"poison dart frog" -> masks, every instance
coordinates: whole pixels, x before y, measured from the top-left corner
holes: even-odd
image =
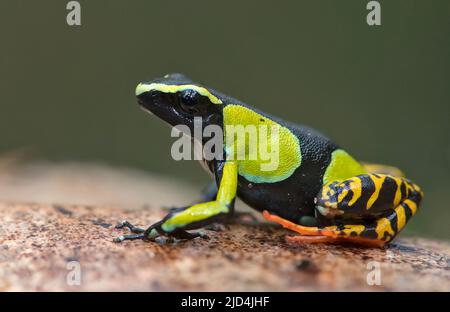
[[[373,247],[381,247],[392,241],[416,212],[423,196],[421,188],[404,177],[401,171],[394,167],[359,162],[347,152],[321,133],[309,127],[288,122],[260,111],[240,101],[194,81],[181,74],[175,73],[148,82],[140,83],[135,90],[140,107],[173,126],[184,125],[193,131],[195,117],[202,117],[204,127],[211,125],[220,126],[226,136],[227,126],[234,125],[276,126],[278,130],[278,166],[272,170],[262,170],[262,158],[246,159],[233,157],[234,150],[224,142],[222,159],[202,160],[214,178],[213,186],[204,195],[204,201],[181,208],[174,208],[161,220],[144,229],[139,228],[126,221],[119,224],[118,228],[128,227],[133,234],[120,236],[114,240],[118,242],[130,239],[150,239],[160,235],[184,239],[189,239],[205,235],[200,232],[191,231],[233,215],[236,197],[262,213],[263,217],[299,234],[285,237],[289,242],[312,243],[350,243]],[[240,144],[251,144],[249,140],[241,140]]]

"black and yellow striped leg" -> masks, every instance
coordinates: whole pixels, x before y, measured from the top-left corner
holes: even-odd
[[[415,214],[422,198],[423,194],[418,186],[403,178],[380,174],[365,174],[340,182],[335,181],[324,186],[318,196],[316,202],[316,210],[319,221],[324,218],[331,225],[319,227],[309,227],[301,226],[265,212],[264,215],[267,219],[281,224],[286,227],[303,235],[287,238],[291,241],[315,243],[313,242],[325,242],[336,243],[347,242],[380,247],[391,241],[404,227],[409,219]]]
[[[229,214],[233,211],[237,188],[237,164],[233,161],[227,161],[218,166],[220,181],[216,199],[212,201],[196,204],[188,207],[177,209],[173,209],[166,217],[147,228],[144,233],[143,238],[147,239],[154,236],[156,231],[157,234],[172,236],[183,239],[190,239],[203,235],[199,233],[191,233],[186,230],[195,229],[211,223],[215,221],[221,217]]]

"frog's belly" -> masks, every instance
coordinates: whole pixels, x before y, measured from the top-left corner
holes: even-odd
[[[276,183],[264,183],[258,184],[247,181],[244,177],[239,177],[238,190],[238,197],[252,208],[260,211],[267,210],[291,221],[298,222],[299,218],[303,216],[314,216],[314,199],[319,190],[315,188],[301,187],[297,183],[293,183],[290,179]]]

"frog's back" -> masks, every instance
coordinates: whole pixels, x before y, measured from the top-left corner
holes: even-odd
[[[240,161],[239,167],[238,196],[245,202],[257,210],[268,210],[290,220],[296,220],[305,215],[312,216],[314,212],[314,199],[323,185],[323,178],[332,159],[333,152],[339,147],[323,134],[307,126],[291,123],[265,113],[240,103],[228,105],[224,108],[224,125],[239,124],[272,125],[276,124],[280,126],[279,135],[279,162],[277,170],[262,171],[253,161]]]

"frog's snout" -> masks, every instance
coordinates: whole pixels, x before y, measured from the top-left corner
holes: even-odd
[[[136,96],[138,100],[139,105],[147,110],[151,110],[154,106],[157,101],[157,96],[155,93],[157,92],[152,89],[151,85],[143,83],[139,83],[136,88],[135,93]]]
[[[140,96],[146,92],[150,91],[149,90],[149,85],[148,85],[144,83],[139,83],[136,88],[135,90],[135,94],[138,99],[139,99]]]

